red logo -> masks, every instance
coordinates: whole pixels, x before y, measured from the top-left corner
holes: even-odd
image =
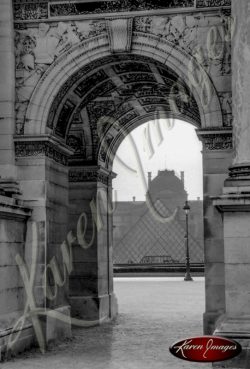
[[[187,338],[172,345],[169,349],[172,354],[178,358],[189,361],[196,362],[214,362],[228,360],[233,358],[240,354],[242,349],[240,344],[237,342],[226,338],[214,336],[203,336],[199,337]]]

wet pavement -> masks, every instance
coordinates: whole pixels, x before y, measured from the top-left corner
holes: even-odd
[[[43,355],[37,350],[25,353],[11,361],[0,365],[0,369],[171,369],[193,369],[197,368],[206,369],[211,368],[210,364],[192,363],[178,359],[171,355],[168,348],[173,343],[181,339],[202,334],[202,315],[204,311],[205,300],[204,279],[196,277],[194,282],[185,282],[180,278],[121,278],[115,280],[115,290],[119,305],[119,315],[116,321],[111,324],[106,324],[98,327],[86,329],[74,329],[72,339],[52,347]]]

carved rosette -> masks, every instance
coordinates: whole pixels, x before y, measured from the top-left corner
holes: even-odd
[[[232,150],[233,148],[233,143],[232,130],[230,129],[222,129],[218,130],[218,129],[214,130],[208,129],[210,130],[199,130],[198,129],[197,134],[199,138],[203,143],[204,150],[207,151],[217,151]]]

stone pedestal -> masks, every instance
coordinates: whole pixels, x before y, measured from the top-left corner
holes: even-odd
[[[224,368],[250,368],[250,286],[249,282],[250,278],[250,186],[247,194],[247,187],[225,187],[223,195],[219,198],[214,200],[214,204],[223,215],[224,225],[224,243],[225,265],[225,292],[226,312],[217,323],[217,327],[214,334],[231,338],[236,340],[243,345],[243,351],[240,356],[223,364],[216,364],[215,367]]]

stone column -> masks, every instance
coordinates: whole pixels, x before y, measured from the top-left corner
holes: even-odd
[[[15,166],[15,159],[13,137],[15,130],[15,112],[14,108],[15,94],[15,67],[14,44],[13,16],[12,11],[12,1],[8,0],[2,0],[0,4],[0,67],[0,136],[0,174],[2,178],[10,177],[15,178],[16,177]]]
[[[214,204],[223,215],[224,245],[225,283],[225,313],[217,323],[215,334],[233,338],[242,344],[243,350],[240,356],[223,364],[214,364],[214,367],[225,368],[250,368],[250,287],[249,283],[250,277],[250,0],[240,1],[232,0],[232,15],[235,20],[236,30],[232,41],[233,55],[232,69],[233,75],[233,101],[235,158],[234,156],[233,164],[229,169],[229,177],[225,182],[222,195],[214,199]]]

